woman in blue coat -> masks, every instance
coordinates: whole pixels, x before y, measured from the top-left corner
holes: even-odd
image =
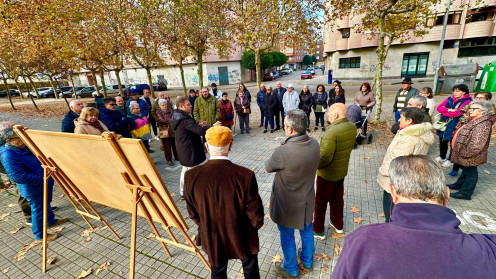
[[[318,130],[319,121],[321,124],[322,131],[325,131],[324,124],[324,115],[327,108],[328,107],[327,102],[328,95],[326,93],[324,85],[320,84],[316,88],[317,92],[313,94],[313,107],[315,115],[316,122],[314,130]]]
[[[32,231],[37,241],[43,239],[43,184],[44,180],[43,173],[43,169],[39,161],[9,126],[0,131],[0,138],[6,141],[6,144],[0,148],[0,159],[8,175],[17,185],[20,195],[26,198],[31,206],[32,226]],[[59,225],[67,221],[67,218],[55,219],[50,203],[52,199],[53,185],[53,179],[48,179],[48,202],[47,223],[49,228]],[[47,241],[53,240],[57,238],[58,234],[48,234]]]

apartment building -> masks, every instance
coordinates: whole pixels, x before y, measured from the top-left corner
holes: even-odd
[[[484,8],[476,9],[470,8],[474,0],[456,0],[451,3],[442,56],[441,65],[477,63],[482,66],[496,60],[496,0],[488,0]],[[335,77],[342,79],[373,79],[377,68],[377,56],[376,51],[379,40],[378,34],[365,34],[355,33],[352,27],[361,21],[356,18],[347,17],[337,23],[336,28],[330,28],[326,25],[324,33],[324,51],[326,55],[326,69],[332,69]],[[438,7],[439,13],[436,18],[429,20],[426,24],[430,29],[428,34],[422,37],[413,37],[413,30],[407,31],[411,33],[410,39],[402,43],[393,41],[383,68],[383,77],[390,78],[434,76],[435,72],[444,19],[443,7],[447,7],[444,0]]]

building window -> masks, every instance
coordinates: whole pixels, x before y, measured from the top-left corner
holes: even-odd
[[[458,54],[458,57],[483,56],[492,55],[496,55],[496,37],[490,37],[488,38],[474,38],[461,41]]]
[[[354,57],[350,58],[341,58],[339,59],[340,65],[339,63],[339,68],[360,68],[360,57]]]
[[[401,74],[402,77],[410,76],[425,76],[427,71],[429,53],[414,53],[412,54],[404,54],[402,65]]]
[[[474,10],[468,11],[466,19],[466,23],[475,22],[480,21],[493,20],[496,11],[496,7],[494,6],[490,6],[492,7],[488,7],[477,10]]]
[[[343,28],[339,30],[341,33],[342,34],[342,38],[349,38],[350,36],[350,28]]]

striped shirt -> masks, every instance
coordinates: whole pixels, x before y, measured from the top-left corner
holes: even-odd
[[[408,91],[402,91],[398,97],[397,106],[398,111],[400,111],[407,106],[406,101],[406,97],[408,93]]]

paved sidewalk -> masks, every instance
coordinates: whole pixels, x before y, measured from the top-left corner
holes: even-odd
[[[71,219],[63,227],[60,238],[49,245],[48,257],[56,257],[56,262],[48,267],[48,273],[41,273],[41,251],[37,245],[25,253],[24,259],[19,261],[14,258],[23,246],[32,242],[33,238],[30,228],[25,226],[22,214],[19,210],[14,189],[0,192],[0,278],[74,278],[80,275],[83,270],[93,269],[93,273],[86,278],[128,278],[130,234],[130,215],[110,208],[96,207],[121,236],[121,240],[116,240],[108,229],[98,230],[86,236],[81,236],[88,227],[56,186],[52,205],[60,207],[55,214]],[[364,144],[352,152],[349,173],[345,181],[345,221],[344,230],[347,234],[363,225],[383,222],[383,218],[378,216],[382,213],[382,190],[376,181],[377,171],[382,162],[387,147],[392,138],[389,132],[383,133],[385,126],[370,126],[374,139],[370,145]],[[136,278],[208,278],[210,274],[194,253],[168,246],[173,256],[171,259],[167,258],[159,243],[152,238],[146,239],[152,232],[144,218],[138,219]],[[448,206],[456,211],[462,221],[461,227],[465,232],[478,233],[496,233],[496,190],[494,176],[496,172],[496,149],[493,144],[489,150],[489,163],[479,168],[479,181],[472,201],[451,200]],[[256,174],[263,203],[268,206],[274,175],[265,173],[264,164],[274,150],[286,136],[281,132],[262,134],[263,128],[258,128],[259,120],[258,108],[254,107],[251,117],[252,134],[235,135],[233,149],[230,155],[232,161],[253,170]],[[260,242],[259,262],[262,278],[276,278],[271,261],[277,255],[283,255],[279,242],[279,233],[276,225],[266,216],[265,225],[259,230]],[[310,273],[303,275],[302,278],[329,278],[338,257],[336,248],[342,247],[344,239],[331,239],[332,230],[328,229],[326,241],[316,241],[316,253],[321,257],[323,252],[330,260],[321,259],[314,262],[314,270]],[[163,154],[159,149],[159,141],[154,141],[151,145],[156,152],[151,155],[170,192],[176,194],[173,198],[184,217],[188,216],[185,202],[180,200],[179,191],[179,177],[181,169],[178,162],[172,167],[167,165]],[[34,129],[59,130],[61,120],[53,119],[36,119],[36,122],[19,118],[20,123]],[[391,122],[393,93],[388,93],[385,97],[383,117]],[[228,272],[229,278],[242,278],[240,261],[230,261]],[[189,236],[197,235],[197,226],[188,218],[187,222],[190,227]],[[102,270],[97,276],[95,270],[107,261],[110,263],[107,270]],[[437,143],[433,145],[429,153],[433,157],[438,155]],[[322,131],[311,131],[310,136],[320,139]],[[357,214],[350,211],[351,206],[355,206],[361,210]],[[7,120],[12,114],[1,114],[0,120]],[[437,104],[447,96],[436,97]],[[363,218],[360,224],[354,222],[354,218]],[[15,229],[24,225],[23,229],[13,233]],[[296,234],[297,245],[300,244],[299,234]],[[446,182],[450,183],[455,179],[448,177]],[[313,115],[310,128],[314,127]],[[348,102],[352,101],[349,95]]]

